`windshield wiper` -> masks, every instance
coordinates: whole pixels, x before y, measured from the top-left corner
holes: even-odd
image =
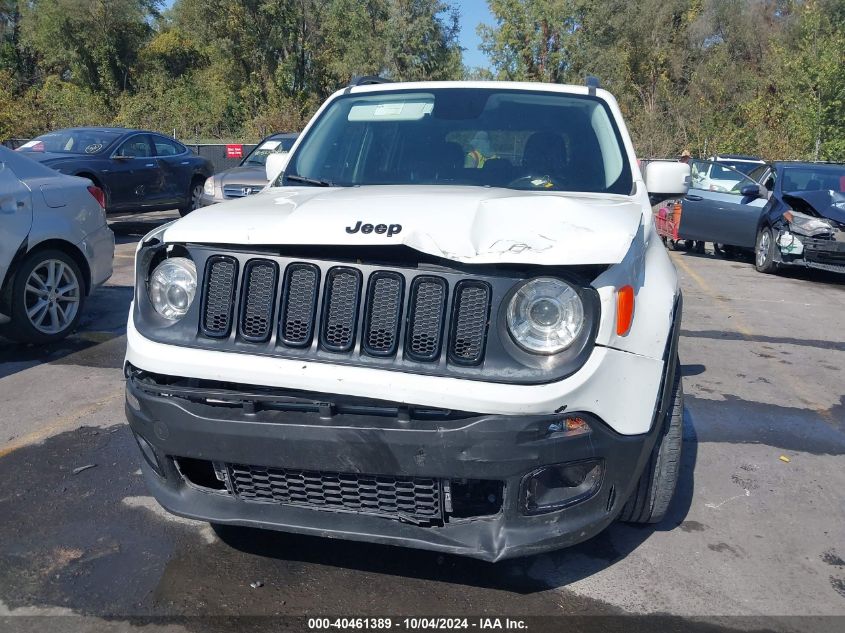
[[[329,187],[334,186],[332,182],[326,180],[316,179],[310,178],[295,174],[285,175],[286,180],[317,186],[325,187]]]

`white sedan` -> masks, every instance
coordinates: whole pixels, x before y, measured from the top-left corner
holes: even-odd
[[[48,343],[62,339],[77,327],[86,297],[111,276],[114,250],[114,237],[106,222],[104,193],[88,179],[64,175],[4,147],[0,147],[0,334],[21,342],[32,343]]]

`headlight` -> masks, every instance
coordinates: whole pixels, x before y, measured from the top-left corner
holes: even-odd
[[[204,194],[210,197],[213,197],[215,193],[215,187],[214,176],[207,178],[204,184],[203,190]]]
[[[833,227],[829,221],[798,212],[794,211],[785,211],[783,216],[789,224],[792,231],[801,235],[812,236],[833,232]]]
[[[507,314],[507,325],[513,339],[526,350],[534,353],[553,354],[565,350],[577,339],[584,326],[584,307],[578,294],[572,286],[557,278],[541,277],[527,282],[516,292],[509,304]]]
[[[175,257],[165,260],[157,266],[152,275],[149,284],[149,297],[155,309],[161,316],[174,321],[182,318],[187,312],[196,294],[197,281],[196,266],[190,259],[182,257]]]

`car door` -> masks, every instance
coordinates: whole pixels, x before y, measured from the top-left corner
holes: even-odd
[[[5,162],[0,162],[0,285],[4,280],[13,257],[29,233],[32,222],[31,194],[29,189],[23,184]]]
[[[189,195],[189,189],[193,173],[193,167],[189,150],[183,145],[172,139],[159,135],[151,135],[157,162],[162,173],[162,201],[167,204],[175,206],[180,206],[185,203],[186,195]]]
[[[745,247],[754,247],[757,224],[766,199],[761,196],[745,196],[741,194],[742,187],[757,184],[740,172],[724,165],[707,161],[693,161],[690,190],[683,200],[679,236],[684,239],[716,242],[722,244]]]
[[[154,155],[154,151],[148,135],[143,133],[130,136],[120,144],[111,157],[111,167],[107,185],[110,193],[109,209],[133,210],[157,206],[161,203],[162,195],[161,184],[163,173]]]

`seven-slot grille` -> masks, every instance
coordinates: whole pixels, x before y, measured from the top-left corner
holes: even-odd
[[[362,353],[375,357],[391,357],[400,353],[413,362],[438,363],[445,346],[450,362],[461,365],[478,365],[483,361],[490,315],[491,289],[487,283],[479,280],[461,280],[451,289],[445,278],[427,274],[408,278],[396,271],[376,270],[365,279],[358,267],[336,266],[328,269],[323,280],[318,266],[305,262],[289,263],[281,273],[276,262],[266,259],[252,259],[245,264],[238,285],[237,260],[227,256],[214,256],[208,261],[204,280],[201,331],[208,336],[224,337],[230,334],[233,308],[238,298],[237,334],[243,340],[256,343],[269,341],[277,326],[276,346],[307,349],[317,337],[319,347],[329,352],[351,353],[360,334]],[[451,292],[452,298],[451,316],[446,318]],[[359,330],[359,313],[363,322]]]
[[[440,489],[439,480],[430,478],[385,476],[311,471],[232,464],[226,466],[235,496],[245,501],[305,506],[320,509],[345,511],[391,517],[411,517],[420,522],[435,520],[441,518]]]

